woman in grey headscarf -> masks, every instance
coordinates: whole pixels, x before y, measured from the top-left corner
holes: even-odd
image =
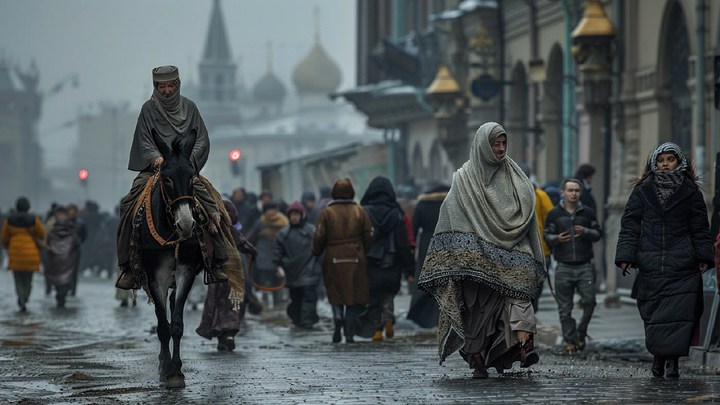
[[[533,335],[536,331],[532,302],[545,277],[544,259],[535,211],[535,198],[534,187],[515,162],[506,155],[507,137],[504,129],[498,123],[485,123],[477,131],[470,153],[470,159],[454,174],[451,188],[441,207],[439,218],[417,286],[434,297],[440,308],[438,339],[440,362],[457,350],[474,370],[473,378],[488,378],[487,367],[493,367],[499,372],[512,367],[513,362],[520,361],[523,368],[539,362],[539,357],[533,348]]]
[[[628,274],[631,268],[638,268],[636,283],[638,309],[645,324],[646,347],[655,358],[650,372],[656,377],[679,378],[678,357],[689,355],[689,346],[699,344],[699,321],[703,311],[703,302],[701,274],[714,266],[713,245],[704,198],[699,188],[693,165],[689,164],[678,145],[668,142],[659,146],[648,161],[642,176],[637,179],[623,214],[616,253],[615,264],[623,270],[623,275]]]

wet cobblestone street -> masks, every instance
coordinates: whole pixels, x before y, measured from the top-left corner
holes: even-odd
[[[315,331],[301,331],[290,326],[283,311],[265,311],[262,316],[246,318],[246,328],[236,338],[237,349],[233,352],[217,352],[216,341],[203,340],[194,331],[199,323],[200,311],[186,310],[182,355],[187,388],[169,391],[157,379],[159,343],[153,329],[155,322],[153,307],[144,302],[144,293],[138,294],[138,308],[119,308],[110,280],[81,279],[77,298],[71,299],[65,309],[55,309],[53,297],[44,297],[41,276],[37,274],[27,313],[17,312],[11,274],[1,272],[0,279],[0,403],[37,404],[104,404],[145,403],[149,404],[282,403],[509,403],[668,403],[720,401],[720,376],[694,369],[688,363],[682,364],[680,380],[654,379],[650,377],[648,355],[589,351],[580,356],[557,355],[553,348],[542,347],[541,362],[529,371],[516,369],[502,376],[491,371],[489,380],[472,380],[466,365],[456,353],[442,367],[437,364],[435,332],[404,328],[399,321],[395,339],[378,342],[363,341],[353,344],[331,344],[330,319],[324,318]]]

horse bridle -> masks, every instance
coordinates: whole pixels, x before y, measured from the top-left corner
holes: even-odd
[[[158,170],[155,177],[159,180],[160,186],[161,196],[166,205],[166,212],[168,215],[168,221],[172,228],[173,226],[173,233],[171,237],[177,233],[177,229],[170,219],[174,217],[172,210],[172,206],[177,203],[183,200],[190,200],[191,203],[195,201],[194,191],[191,191],[192,194],[188,196],[183,196],[173,199],[170,198],[166,190],[161,172]],[[178,234],[178,239],[176,241],[172,241],[176,243],[183,240]],[[192,210],[192,204],[191,207]]]
[[[194,200],[195,199],[194,195],[183,196],[173,199],[169,197],[165,188],[164,182],[162,178],[162,174],[158,171],[157,175],[160,182],[160,187],[161,195],[166,205],[166,209],[167,209],[169,213],[173,205],[178,202],[184,200]]]

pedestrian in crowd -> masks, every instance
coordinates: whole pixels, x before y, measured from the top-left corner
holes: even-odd
[[[234,189],[231,197],[231,201],[237,213],[241,228],[248,225],[244,221],[246,220],[245,216],[247,215],[246,210],[246,193],[244,188],[237,188]]]
[[[553,207],[558,205],[560,201],[560,185],[559,181],[555,180],[550,180],[544,184],[541,188],[548,196],[552,203]]]
[[[308,217],[307,221],[312,224],[316,225],[322,211],[328,204],[332,200],[331,189],[332,188],[325,186],[320,187],[320,202],[316,203],[313,209],[308,212]]]
[[[258,199],[256,194],[251,192],[247,192],[245,199],[245,210],[244,216],[240,216],[240,213],[238,213],[240,222],[242,226],[245,230],[249,232],[262,215],[262,211],[258,207]]]
[[[56,220],[55,215],[55,210],[60,206],[57,202],[52,202],[50,210],[46,214],[44,221],[44,232],[45,236],[44,241],[46,244],[48,235],[52,230],[55,224]],[[44,249],[40,249],[40,256],[44,271],[45,287],[45,295],[49,297],[52,293],[53,288],[53,284],[49,277],[47,272],[48,264],[48,252]],[[43,221],[41,218],[41,222]]]
[[[324,252],[323,267],[323,277],[329,302],[332,306],[335,327],[332,342],[340,343],[343,331],[347,343],[353,343],[357,325],[357,318],[369,300],[368,277],[366,269],[366,255],[373,243],[373,229],[372,224],[365,210],[354,201],[355,192],[349,179],[342,179],[335,182],[332,191],[332,200],[321,213],[313,236],[312,249],[314,256],[321,256]]]
[[[7,250],[9,258],[8,269],[13,272],[18,299],[17,302],[21,312],[25,312],[27,302],[31,292],[33,274],[39,271],[40,263],[40,249],[38,244],[44,239],[44,230],[39,218],[29,213],[30,203],[26,197],[20,197],[16,200],[15,212],[8,216],[3,223],[1,238],[2,246]]]
[[[300,202],[303,206],[305,209],[306,213],[311,211],[314,207],[316,204],[316,200],[314,192],[310,191],[306,191],[302,194]]]
[[[507,133],[498,123],[485,123],[478,129],[470,150],[470,160],[454,173],[452,187],[441,207],[440,215],[425,261],[418,286],[436,299],[441,309],[438,333],[440,363],[457,349],[473,370],[473,378],[488,378],[487,368],[493,367],[499,372],[512,367],[513,362],[520,361],[523,368],[539,362],[539,356],[534,349],[534,337],[536,325],[532,303],[544,279],[545,272],[544,259],[535,210],[535,195],[533,185],[514,161],[507,156]]]
[[[78,269],[80,273],[86,269],[91,269],[94,276],[99,276],[101,270],[100,265],[104,258],[99,255],[101,250],[98,245],[98,237],[103,219],[103,215],[100,211],[99,205],[93,201],[87,201],[84,208],[77,218],[77,221],[82,221],[86,229],[86,234],[81,248],[84,253],[79,263]]]
[[[218,338],[217,351],[233,351],[235,347],[234,338],[239,331],[247,309],[252,313],[260,313],[262,308],[252,291],[250,282],[246,277],[245,296],[242,307],[237,311],[233,311],[233,305],[230,299],[231,288],[228,282],[208,284],[200,325],[196,329],[197,334],[209,340]],[[243,237],[234,225],[230,229],[237,249],[241,253],[256,258],[258,254],[258,250]],[[223,203],[233,225],[239,222],[238,214],[232,202],[224,199]]]
[[[81,242],[80,236],[76,230],[74,223],[70,220],[67,208],[60,206],[55,209],[55,216],[56,220],[54,225],[47,235],[48,259],[47,267],[45,271],[48,278],[56,290],[56,300],[58,309],[65,307],[66,296],[70,289],[73,278],[73,274],[77,271]]]
[[[601,236],[600,226],[592,209],[584,206],[580,200],[582,192],[582,182],[576,179],[566,179],[561,185],[561,192],[563,199],[558,206],[553,208],[547,216],[545,223],[544,239],[552,250],[556,264],[555,273],[555,293],[563,335],[568,353],[585,350],[587,331],[596,303],[595,276],[592,260],[593,256],[593,243],[599,241]],[[572,316],[573,300],[575,292],[579,293],[583,316],[578,324]]]
[[[659,146],[648,161],[642,175],[637,179],[623,214],[615,258],[615,264],[622,269],[625,276],[632,267],[638,269],[637,282],[637,306],[645,325],[646,349],[655,356],[651,370],[654,377],[663,377],[667,366],[667,378],[679,378],[678,357],[689,355],[689,346],[699,344],[699,323],[703,310],[703,298],[701,274],[715,265],[706,206],[693,165],[688,162],[678,145],[668,142]]]
[[[591,193],[592,187],[592,181],[596,171],[595,167],[590,164],[581,164],[578,168],[573,178],[580,180],[582,185],[581,196],[580,202],[586,207],[591,209],[593,212],[597,213],[596,203],[594,198]]]
[[[306,222],[306,211],[301,202],[296,200],[286,209],[290,225],[280,230],[275,240],[274,257],[275,265],[282,268],[285,274],[286,284],[290,294],[290,303],[287,308],[287,314],[295,326],[305,329],[311,329],[319,320],[316,309],[318,298],[316,287],[321,278],[322,267],[321,258],[313,255],[312,250],[312,240],[315,230],[314,226]]]
[[[148,182],[162,167],[164,159],[155,140],[160,139],[169,147],[175,142],[194,137],[194,145],[190,160],[197,174],[201,171],[208,159],[210,147],[207,129],[195,103],[180,94],[181,83],[178,68],[174,66],[161,66],[153,69],[152,76],[154,89],[151,98],[143,104],[136,126],[127,169],[140,172],[134,180],[130,190],[121,203],[120,216],[117,238],[118,263],[120,274],[115,287],[127,290],[140,288],[136,281],[136,277],[130,265],[130,246],[134,207]],[[219,194],[208,180],[199,174],[194,176],[191,185],[194,196],[208,214],[209,220],[208,230],[213,244],[211,265],[205,267],[207,281],[222,282],[228,280],[228,274],[237,278],[239,258],[228,231],[226,222],[227,214],[219,200]]]
[[[72,274],[72,278],[68,294],[71,296],[76,296],[78,274],[80,270],[79,266],[82,255],[82,244],[87,240],[88,234],[88,228],[84,220],[79,215],[79,211],[77,205],[70,203],[67,207],[68,216],[72,224],[79,236],[81,241],[81,249],[79,253],[78,259],[76,262],[76,269]]]
[[[260,198],[259,197],[261,206],[269,202],[273,202],[273,193],[268,189],[264,189],[261,191]]]
[[[361,201],[361,205],[367,213],[373,226],[374,241],[370,250],[366,255],[366,265],[370,295],[366,313],[362,318],[362,326],[359,332],[361,336],[371,337],[375,341],[383,339],[383,328],[386,338],[392,338],[394,334],[394,298],[400,289],[402,275],[412,279],[415,263],[413,253],[404,219],[405,214],[396,201],[396,195],[390,180],[383,176],[377,176],[370,183]]]
[[[277,203],[273,201],[267,201],[263,206],[263,214],[253,227],[248,234],[248,241],[258,249],[258,256],[253,269],[253,278],[256,283],[264,287],[274,287],[282,284],[283,278],[280,274],[273,258],[275,245],[275,240],[280,230],[287,226],[289,222],[286,216],[279,212]],[[272,304],[270,301],[270,293],[263,291],[262,294],[263,303],[267,306],[271,307],[283,302],[283,290],[272,291]]]
[[[332,199],[331,188],[326,186],[322,186],[319,190],[319,195],[320,199],[308,213],[307,216],[307,222],[313,225],[316,225],[319,219],[320,215],[322,211],[328,204]],[[321,278],[317,286],[318,296],[319,300],[324,300],[327,296],[325,284]]]
[[[533,184],[535,192],[535,210],[539,228],[545,261],[546,268],[549,269],[551,264],[551,252],[546,243],[543,237],[546,218],[549,213],[554,207],[554,205],[548,194],[540,188],[538,186],[532,178],[532,174],[529,166],[523,163],[520,166],[524,172]],[[534,312],[537,312],[539,308],[539,301],[543,291],[544,285],[543,282],[537,295],[533,301],[533,306]]]
[[[419,238],[416,269],[414,278],[418,281],[432,236],[438,221],[441,206],[450,188],[446,185],[440,184],[430,188],[418,197],[418,202],[412,219],[413,233]],[[412,298],[407,318],[424,328],[430,328],[438,326],[438,321],[440,313],[437,303],[430,295],[417,288],[417,281],[412,285]]]

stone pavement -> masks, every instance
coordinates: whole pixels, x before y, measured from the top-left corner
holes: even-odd
[[[199,322],[200,312],[187,309],[182,349],[187,388],[167,391],[157,379],[157,357],[159,344],[153,330],[155,322],[153,308],[140,299],[137,308],[118,308],[111,280],[81,279],[77,298],[70,299],[66,309],[54,309],[54,299],[43,295],[41,275],[37,275],[27,314],[17,312],[11,274],[0,270],[0,404],[122,404],[309,403],[355,404],[378,403],[667,403],[720,401],[720,376],[683,365],[680,380],[652,379],[646,356],[637,350],[619,351],[599,344],[624,335],[638,336],[637,330],[615,324],[633,322],[631,308],[622,308],[615,312],[598,308],[598,318],[590,327],[594,345],[581,355],[571,356],[556,353],[549,346],[541,350],[541,362],[529,371],[516,368],[501,376],[492,371],[489,380],[471,380],[466,365],[456,353],[442,366],[438,366],[435,331],[419,330],[406,321],[398,320],[395,338],[376,342],[363,341],[355,344],[330,344],[331,320],[325,316],[315,331],[298,330],[290,326],[282,310],[268,310],[260,317],[249,317],[233,352],[217,352],[215,342],[202,339],[193,331]],[[538,316],[544,328],[559,324],[549,302],[543,302]],[[408,295],[397,297],[396,310],[400,317],[407,311]]]

